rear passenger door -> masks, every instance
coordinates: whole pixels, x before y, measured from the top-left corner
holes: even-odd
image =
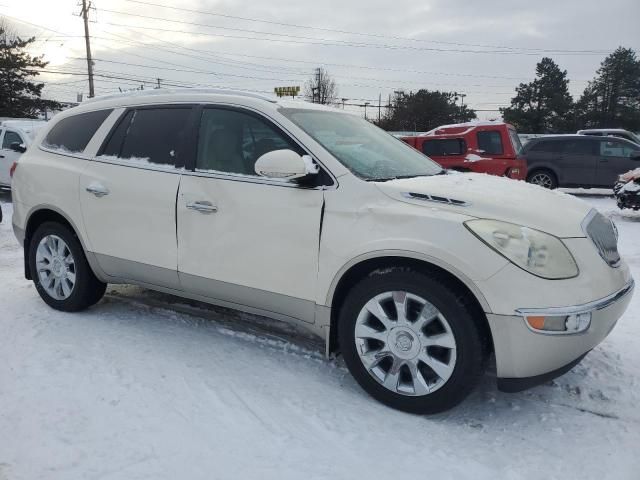
[[[562,148],[560,165],[562,170],[563,184],[582,186],[591,186],[596,184],[597,158],[597,144],[598,140],[584,136],[584,138],[578,138],[562,140]]]
[[[171,288],[179,288],[177,269],[176,213],[175,206],[181,173],[187,159],[194,150],[192,143],[186,141],[192,120],[193,108],[187,105],[133,108],[124,111],[94,158],[89,162],[80,179],[80,202],[89,245],[102,269],[107,275]]]
[[[597,185],[610,188],[614,185],[619,175],[633,169],[638,167],[638,162],[630,159],[631,152],[640,150],[640,147],[637,147],[632,143],[610,137],[599,139],[599,154],[597,172]]]

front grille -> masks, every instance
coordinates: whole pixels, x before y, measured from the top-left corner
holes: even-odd
[[[586,224],[584,229],[586,234],[591,240],[605,262],[612,267],[617,267],[621,261],[617,248],[617,237],[615,227],[611,220],[594,210],[585,218]]]

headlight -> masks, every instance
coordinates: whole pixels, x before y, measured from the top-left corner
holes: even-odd
[[[476,236],[491,248],[519,267],[534,275],[548,279],[564,279],[578,276],[578,267],[573,257],[567,248],[559,238],[537,230],[518,225],[500,221],[479,219],[465,222],[465,226]]]

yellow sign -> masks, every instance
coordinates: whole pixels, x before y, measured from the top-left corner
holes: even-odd
[[[300,86],[291,86],[289,87],[275,87],[274,90],[275,94],[279,97],[288,96],[294,97],[298,95],[299,95],[300,90]]]

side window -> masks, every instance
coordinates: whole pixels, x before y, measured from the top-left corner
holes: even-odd
[[[558,141],[539,141],[533,145],[529,150],[535,152],[543,152],[556,153],[561,151],[562,147],[562,142]]]
[[[215,108],[204,108],[201,118],[198,141],[198,152],[196,162],[196,169],[248,175],[255,175],[254,165],[257,159],[264,154],[274,150],[285,149],[291,149],[302,155],[304,152],[278,129],[267,121],[251,114],[229,109]]]
[[[112,133],[100,155],[116,157],[138,163],[146,163],[169,166],[183,167],[185,162],[185,141],[188,134],[188,123],[191,112],[191,107],[169,108],[147,108],[130,111],[121,119],[116,128]]]
[[[571,140],[567,140],[563,141],[563,153],[567,154],[578,155],[594,155],[594,140],[585,138],[584,139],[580,138],[580,139]]]
[[[622,157],[626,158],[630,157],[631,153],[635,149],[630,145],[616,140],[608,139],[609,140],[600,141],[600,156],[617,157]]]
[[[428,140],[424,141],[422,148],[424,154],[428,156],[438,156],[459,155],[463,155],[466,151],[466,145],[463,139],[440,139],[436,140]]]
[[[71,116],[60,120],[48,133],[43,141],[42,145],[45,147],[71,153],[83,152],[89,142],[95,133],[109,115],[112,110],[100,110]]]
[[[22,137],[21,139],[20,135],[15,132],[7,130],[5,133],[4,138],[2,144],[2,148],[5,149],[9,149],[12,143],[18,143],[22,144],[23,142]]]
[[[484,152],[484,153],[498,155],[503,153],[502,137],[499,131],[481,131],[477,132],[478,148]]]

